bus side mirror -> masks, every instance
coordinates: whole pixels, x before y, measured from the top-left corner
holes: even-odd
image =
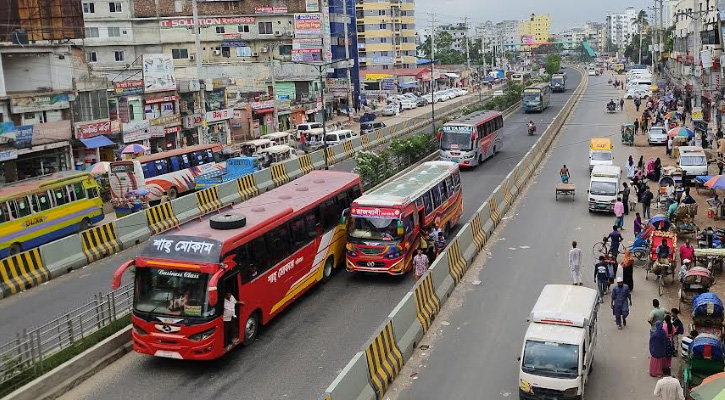
[[[119,288],[120,286],[122,276],[126,270],[135,264],[135,259],[131,259],[120,266],[114,273],[112,283],[112,289],[115,290]]]
[[[346,208],[348,209],[343,210],[341,214],[340,223],[338,224],[342,225],[346,225],[347,223],[348,218],[350,215],[350,208]]]
[[[219,281],[222,276],[226,270],[225,269],[221,269],[215,273],[210,279],[208,285],[208,298],[210,306],[215,307],[218,301],[218,287]]]

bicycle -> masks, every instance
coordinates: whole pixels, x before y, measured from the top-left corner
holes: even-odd
[[[606,256],[606,255],[610,254],[609,242],[603,240],[600,242],[595,243],[592,249],[592,253],[596,261],[600,255]],[[618,255],[624,253],[625,249],[624,245],[620,241],[619,246]]]

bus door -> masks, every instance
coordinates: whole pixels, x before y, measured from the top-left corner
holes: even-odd
[[[240,279],[239,268],[229,275],[224,277],[222,284],[222,290],[220,299],[221,307],[220,309],[223,316],[223,305],[226,298],[226,293],[230,292],[237,301],[241,301],[241,294],[239,290],[239,277]],[[240,337],[240,333],[244,331],[242,325],[245,318],[242,318],[240,305],[236,303],[235,310],[236,320],[232,321],[236,323],[232,332],[230,332],[232,338],[236,338]],[[231,339],[226,337],[227,333],[225,330],[224,335],[224,344],[231,343]]]

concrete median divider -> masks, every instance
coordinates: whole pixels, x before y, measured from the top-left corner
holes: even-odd
[[[394,335],[396,339],[396,344],[400,351],[404,361],[408,360],[417,346],[424,333],[423,327],[417,316],[417,310],[418,306],[415,292],[408,292],[388,316],[391,322]],[[432,320],[433,315],[426,313],[425,316]],[[430,278],[430,286],[432,290],[432,278]]]
[[[270,169],[263,169],[265,170],[258,171],[254,173],[254,179],[256,187],[258,192],[257,194],[263,193],[276,187]]]
[[[459,240],[455,238],[441,255],[441,258],[444,254],[448,262],[450,274],[456,285],[461,281],[467,270],[468,264],[462,253]]]
[[[358,136],[356,136],[344,143],[350,143],[352,150],[352,155],[349,157],[353,157],[356,152],[364,150],[364,146],[362,141],[362,137]]]
[[[435,293],[441,304],[445,303],[455,287],[455,282],[450,272],[450,270],[447,257],[438,257],[432,264],[429,269],[428,274],[432,276],[435,290]]]
[[[378,399],[381,399],[389,386],[401,370],[404,362],[402,354],[396,343],[395,335],[392,328],[392,322],[388,319],[368,343],[365,348],[365,353],[370,379],[370,384],[375,392]]]
[[[487,200],[487,201],[483,203],[481,207],[478,209],[477,214],[481,220],[482,228],[485,234],[487,241],[491,236],[496,226],[496,224],[493,218],[493,214],[491,208],[491,202]]]
[[[79,234],[75,234],[55,241],[40,247],[41,257],[50,274],[51,280],[71,271],[82,267],[88,264],[88,260],[83,252],[82,242]]]
[[[51,279],[50,273],[44,264],[39,248],[35,248],[0,260],[0,299],[9,296],[39,285]]]
[[[232,181],[225,182],[216,186],[218,193],[219,199],[222,205],[230,205],[241,201],[241,194],[238,189],[238,185],[236,180]]]
[[[149,227],[154,234],[158,234],[179,226],[180,222],[176,216],[171,202],[166,202],[150,208],[146,210],[146,215]],[[195,199],[186,196],[174,201],[180,205],[188,203],[187,207],[181,207],[182,209],[195,210],[198,212],[196,208]]]
[[[310,154],[305,154],[299,158],[300,170],[302,175],[308,174],[310,172],[315,169],[314,165],[313,164],[312,159]]]
[[[456,236],[456,239],[459,243],[463,257],[467,264],[470,265],[477,255],[478,253],[478,246],[474,241],[473,234],[473,230],[471,224],[467,223],[461,228]]]
[[[288,177],[292,180],[296,179],[301,176],[306,174],[302,172],[301,165],[301,158],[296,158],[298,159],[293,159],[285,162],[285,166],[287,173]]]
[[[376,143],[375,142],[371,142],[370,135],[366,134],[360,136],[361,146],[362,144],[362,150],[366,151],[371,149],[375,147]]]
[[[290,182],[291,178],[288,176],[285,162],[280,164],[272,165],[270,169],[272,178],[274,182],[276,188]]]
[[[376,394],[369,382],[369,369],[364,351],[357,352],[336,378],[325,391],[325,400],[377,400]]]
[[[195,192],[195,195],[197,203],[197,207],[201,213],[200,216],[201,216],[220,210],[223,206],[220,200],[218,190],[218,186],[214,186]]]
[[[124,248],[128,248],[136,245],[149,239],[152,233],[147,224],[147,219],[144,213],[134,213],[118,219],[116,222],[117,235]]]
[[[123,248],[122,243],[118,240],[115,222],[111,222],[85,230],[80,233],[84,252],[89,264],[109,256],[118,252]]]
[[[477,253],[481,251],[484,247],[487,240],[487,234],[484,230],[481,221],[480,213],[478,211],[474,216],[470,223],[472,234],[473,243],[474,243],[477,249]]]
[[[354,138],[354,139],[343,142],[342,145],[344,157],[344,159],[349,159],[354,157],[356,151],[354,145],[353,141],[355,140],[359,142],[359,138]],[[361,149],[361,144],[360,147]]]
[[[259,190],[256,183],[256,174],[249,174],[236,180],[236,184],[238,193],[241,201],[244,201],[259,194]]]
[[[390,141],[390,135],[385,135],[382,130],[378,130],[375,134],[377,138],[378,142],[378,144],[381,144],[386,143]]]
[[[417,319],[422,331],[421,336],[430,329],[433,320],[440,310],[441,302],[436,293],[433,276],[429,271],[421,277],[412,292],[415,298],[415,310]],[[411,324],[413,329],[417,329],[414,320]],[[420,339],[415,341],[416,347]]]
[[[169,203],[164,203],[151,209],[162,206],[165,204],[170,204],[173,212],[173,219],[168,219],[164,226],[174,222],[174,219],[179,222],[174,225],[168,226],[163,230],[167,230],[176,227],[180,224],[202,216],[203,214],[198,205],[198,202],[195,196],[183,196]],[[156,212],[161,212],[166,210],[160,209]]]
[[[319,150],[309,154],[312,163],[313,169],[324,169],[326,164],[326,160],[324,151],[320,150]]]

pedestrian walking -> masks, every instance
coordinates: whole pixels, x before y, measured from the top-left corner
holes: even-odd
[[[236,334],[235,323],[237,317],[236,310],[236,305],[240,304],[229,290],[225,294],[225,299],[223,305],[224,342],[225,346],[230,346],[238,342],[238,335]]]
[[[621,98],[619,102],[619,107],[621,111],[624,111],[624,106],[625,102],[623,98]]]
[[[629,307],[632,306],[631,292],[629,287],[623,283],[623,277],[618,277],[616,280],[617,285],[613,289],[611,295],[611,304],[617,328],[621,330],[627,324],[626,319],[629,314]]]
[[[614,205],[614,212],[616,219],[615,225],[620,229],[624,228],[623,227],[624,207],[625,207],[621,197],[618,197]]]
[[[671,367],[664,367],[662,370],[662,377],[656,384],[654,391],[654,396],[656,396],[662,400],[685,400],[684,393],[679,381],[677,378],[671,376]]]
[[[641,100],[638,96],[637,98],[635,98],[634,102],[636,109],[637,112],[639,112],[641,104]]]
[[[663,328],[663,321],[657,321],[654,325],[654,327],[650,334],[649,345],[650,356],[649,371],[650,376],[654,377],[658,377],[662,376],[665,368],[671,368],[668,363],[669,359],[667,357],[667,344],[668,340],[667,335]]]
[[[633,226],[633,230],[635,237],[639,235],[642,231],[642,220],[639,212],[636,212],[634,221]]]
[[[571,271],[573,284],[581,286],[582,285],[581,270],[582,253],[581,249],[577,248],[577,242],[573,240],[572,244],[572,248],[569,252],[569,266]]]
[[[674,345],[674,341],[676,333],[676,328],[672,322],[672,316],[668,314],[664,318],[663,325],[663,329],[667,336],[668,341],[666,351],[666,357],[668,360],[668,366],[671,365],[671,359],[676,356],[676,349]]]
[[[725,161],[724,161],[722,156],[718,156],[717,159],[718,176],[723,174],[723,169],[725,166]]]
[[[600,298],[600,302],[604,302],[604,296],[606,293],[609,283],[609,277],[608,266],[603,255],[600,255],[598,261],[595,265],[594,270],[594,279],[598,289]]]
[[[717,140],[718,150],[717,149],[718,155],[719,156],[725,156],[725,138],[721,138]]]
[[[678,308],[673,308],[669,311],[672,316],[672,324],[675,329],[673,340],[673,344],[675,348],[678,348],[679,340],[680,335],[684,335],[684,323],[680,320],[679,316],[680,312]],[[676,353],[673,357],[677,357]]]
[[[622,195],[622,201],[625,215],[629,215],[629,198],[631,190],[630,189],[629,185],[625,182],[623,184],[623,189],[621,193]]]
[[[429,266],[429,261],[428,256],[424,254],[424,250],[418,247],[416,256],[413,259],[413,264],[415,271],[415,281],[419,280],[422,275],[428,270]]]
[[[666,147],[666,155],[671,157],[674,143],[674,141],[672,137],[668,137]]]
[[[636,136],[639,133],[640,123],[638,118],[635,118],[634,125],[634,132]]]
[[[641,156],[640,157],[637,164],[637,169],[642,170],[644,170],[645,166],[644,162],[644,158],[645,157]]]
[[[621,262],[622,272],[622,276],[624,284],[628,286],[631,293],[634,289],[633,274],[634,264],[634,260],[629,249],[625,247],[625,250],[622,263]]]
[[[654,333],[656,322],[663,322],[666,314],[666,310],[661,307],[658,299],[653,299],[652,303],[653,305],[653,310],[651,310],[649,317],[648,322],[651,326],[650,331]]]
[[[434,229],[430,228],[429,228],[426,233],[427,234],[428,256],[429,260],[431,263],[436,259],[435,240],[437,236],[434,232]]]
[[[651,218],[650,211],[651,202],[654,196],[653,195],[649,188],[649,186],[646,186],[643,194],[641,199],[643,212],[642,211],[642,216],[646,219],[647,219]]]
[[[435,242],[436,258],[438,258],[445,248],[446,246],[446,239],[443,233],[444,232],[439,232]]]

